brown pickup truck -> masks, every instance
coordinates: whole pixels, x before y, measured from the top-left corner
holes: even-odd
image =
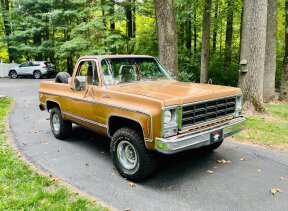
[[[167,154],[171,154],[194,148],[200,148],[204,151],[210,151],[219,147],[225,138],[242,130],[245,125],[245,119],[242,115],[242,96],[239,88],[205,84],[179,82],[173,79],[168,72],[154,57],[148,56],[114,55],[101,55],[97,56],[87,56],[79,58],[71,78],[68,73],[58,73],[55,82],[42,82],[39,89],[40,109],[49,111],[51,128],[55,138],[64,139],[72,134],[72,122],[111,138],[110,150],[113,161],[116,168],[122,176],[130,180],[139,181],[144,179],[151,175],[156,169],[156,163],[155,156],[156,152]]]

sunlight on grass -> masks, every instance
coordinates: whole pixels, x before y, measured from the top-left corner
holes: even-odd
[[[288,149],[288,104],[272,105],[272,104],[266,106],[268,113],[273,117],[267,118],[257,116],[247,117],[247,126],[245,130],[235,136],[236,139],[244,141],[250,141],[266,145],[272,146],[283,147]]]
[[[15,152],[5,141],[6,136],[5,133],[5,118],[10,109],[12,100],[8,98],[0,98],[0,210],[108,210],[84,198],[77,196],[66,188],[49,178],[39,175],[35,172],[25,163],[18,158]]]
[[[288,104],[273,105],[271,104],[272,105],[267,105],[266,108],[270,114],[284,119],[287,120],[288,120]]]

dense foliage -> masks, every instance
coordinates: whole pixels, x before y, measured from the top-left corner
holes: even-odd
[[[10,51],[16,63],[26,60],[50,60],[56,63],[58,72],[67,69],[66,62],[70,57],[74,64],[79,56],[95,54],[123,54],[127,53],[138,54],[147,54],[157,56],[158,52],[157,46],[156,23],[154,4],[153,0],[117,0],[100,0],[96,1],[88,0],[1,0],[2,8],[0,19],[0,59],[8,62],[7,42],[11,44]],[[237,85],[239,56],[242,6],[242,0],[213,0],[211,14],[211,42],[209,77],[214,84]],[[203,11],[205,1],[197,0],[176,0],[179,59],[179,78],[184,81],[199,81]],[[277,74],[276,87],[279,87],[280,76],[279,71],[283,56],[285,25],[284,13],[284,0],[279,1],[278,13],[277,52]],[[228,20],[232,21],[232,40],[231,51],[227,50],[227,41]],[[4,18],[8,20],[11,31],[8,37],[5,33]],[[9,11],[5,12],[3,6],[5,2],[9,2]]]

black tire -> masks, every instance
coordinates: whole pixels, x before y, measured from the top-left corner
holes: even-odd
[[[143,135],[139,132],[133,129],[129,128],[121,128],[113,135],[110,147],[111,156],[114,164],[119,173],[125,178],[132,181],[141,181],[147,178],[152,175],[155,171],[157,165],[155,156],[152,152],[147,150],[144,142]],[[137,159],[136,166],[132,169],[128,169],[123,166],[117,155],[117,149],[120,143],[124,143],[124,142],[132,145],[136,152]]]
[[[16,79],[18,76],[16,71],[15,70],[11,70],[9,73],[10,78],[12,79]]]
[[[58,83],[63,83],[68,84],[68,78],[69,78],[71,77],[69,73],[65,72],[60,72],[56,75],[55,82]]]
[[[221,146],[223,142],[223,140],[221,141],[219,141],[213,144],[199,148],[202,150],[208,152],[214,151],[215,150]]]
[[[53,135],[58,139],[62,139],[60,140],[67,138],[71,135],[72,129],[72,123],[69,121],[65,121],[62,116],[61,111],[59,108],[60,107],[55,107],[51,110],[50,117],[50,123],[51,129],[53,133]],[[59,128],[56,128],[55,124],[53,123],[54,119],[54,118],[58,118],[59,122]]]
[[[37,71],[34,71],[33,75],[35,79],[41,79],[42,75],[40,71],[39,70],[35,70]]]

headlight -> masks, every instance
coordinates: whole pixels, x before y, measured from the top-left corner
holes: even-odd
[[[235,114],[236,118],[237,117],[242,115],[243,99],[243,96],[241,95],[237,95],[236,98]]]
[[[172,118],[172,114],[170,110],[166,110],[164,113],[164,124],[167,124],[171,122]]]
[[[163,110],[162,129],[162,136],[165,137],[173,136],[173,135],[177,134],[178,130],[178,109],[177,107],[175,108],[167,108]]]

